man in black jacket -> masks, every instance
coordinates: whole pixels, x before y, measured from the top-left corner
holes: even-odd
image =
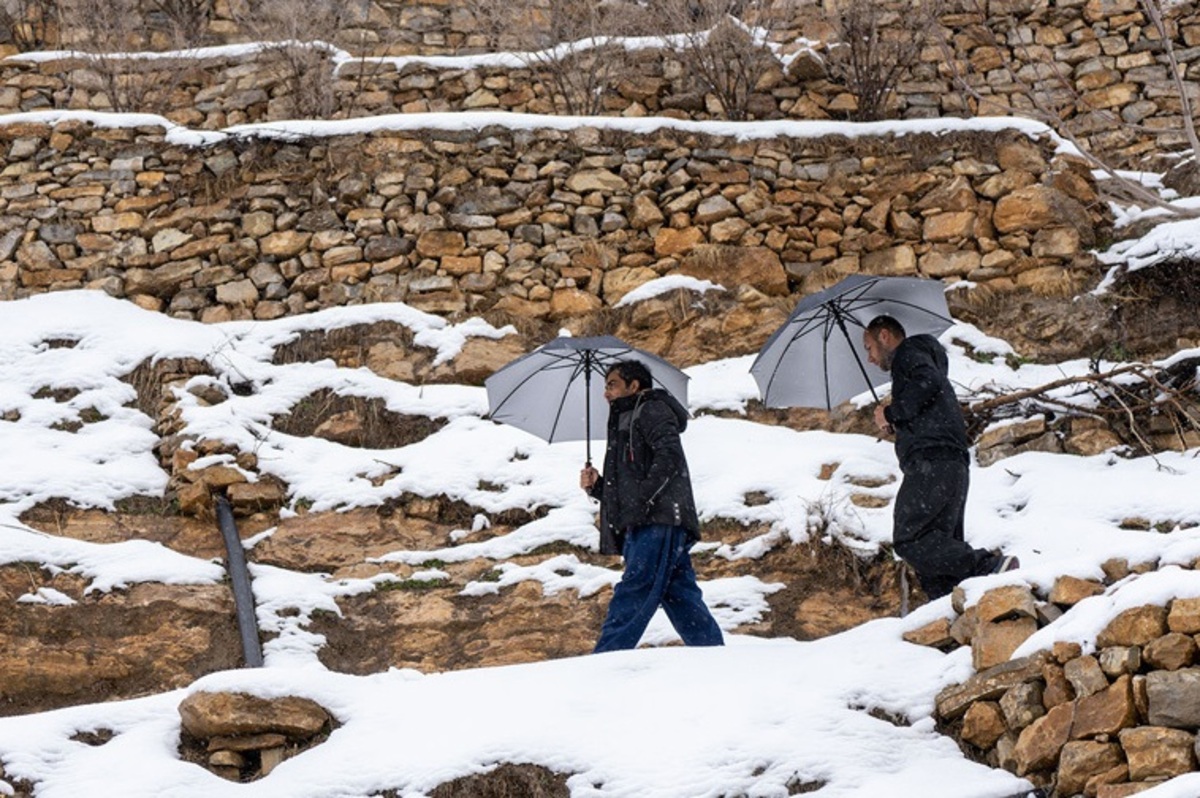
[[[944,349],[934,337],[924,334],[907,337],[903,325],[888,315],[874,318],[864,331],[863,342],[870,362],[892,375],[891,403],[876,405],[873,418],[882,432],[895,434],[896,454],[904,477],[895,501],[893,541],[896,553],[913,567],[927,596],[932,600],[950,593],[958,582],[968,577],[1001,572],[1019,567],[1018,559],[970,547],[964,540],[964,514],[969,484],[969,442],[959,404],[948,378],[948,360]]]
[[[600,502],[601,553],[623,553],[626,568],[613,594],[595,652],[635,648],[657,608],[661,606],[686,645],[723,645],[723,634],[702,599],[688,551],[699,538],[699,525],[686,461],[679,436],[687,423],[687,412],[668,391],[652,388],[652,377],[644,364],[630,359],[614,364],[606,375],[604,395],[610,406],[603,477],[588,463],[580,473],[580,486]]]

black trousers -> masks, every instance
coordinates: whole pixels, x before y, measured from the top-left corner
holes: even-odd
[[[895,499],[893,541],[896,553],[914,568],[923,590],[931,600],[948,594],[962,579],[988,573],[996,566],[997,557],[986,550],[972,548],[964,540],[964,514],[969,484],[969,466],[960,459],[925,459],[905,465],[903,480]]]

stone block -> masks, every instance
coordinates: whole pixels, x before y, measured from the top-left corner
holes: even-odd
[[[1195,729],[1200,726],[1200,668],[1186,668],[1175,671],[1154,671],[1146,674],[1147,712],[1149,723],[1155,726]]]
[[[936,698],[936,709],[940,718],[952,720],[962,715],[974,701],[999,699],[1010,687],[1041,678],[1046,655],[1041,654],[1006,662],[976,674],[960,685],[953,685],[942,690]]]
[[[1008,728],[1013,731],[1020,731],[1045,714],[1045,707],[1043,703],[1043,686],[1040,682],[1035,681],[1013,686],[1000,699],[999,705],[1003,713]]]
[[[940,647],[952,644],[956,641],[951,633],[951,624],[949,619],[941,618],[915,629],[909,630],[903,633],[902,637],[906,642],[931,647]]]
[[[1072,704],[1062,704],[1051,709],[1047,714],[1036,720],[1021,732],[1013,753],[1016,764],[1017,775],[1024,776],[1034,771],[1050,769],[1056,767],[1063,747],[1069,740],[1074,711]]]
[[[1073,741],[1065,744],[1061,752],[1057,774],[1057,792],[1064,796],[1071,796],[1083,792],[1085,787],[1090,780],[1119,766],[1123,763],[1121,747],[1116,743],[1107,743],[1091,741]]]
[[[1167,619],[1168,629],[1172,632],[1179,632],[1185,634],[1195,634],[1200,633],[1200,598],[1175,598],[1171,603]]]
[[[1136,781],[1173,778],[1193,770],[1196,765],[1195,746],[1195,734],[1178,729],[1155,726],[1145,726],[1123,730],[1119,736],[1120,744],[1125,754],[1129,769],[1130,779]]]
[[[976,608],[978,620],[983,623],[1019,618],[1037,618],[1036,602],[1029,587],[1024,585],[1007,585],[986,591],[977,603]]]
[[[1142,649],[1142,657],[1145,662],[1154,668],[1161,670],[1172,671],[1191,666],[1195,660],[1197,648],[1195,640],[1189,635],[1177,632],[1171,632],[1161,637],[1153,640]]]
[[[1056,579],[1049,595],[1049,600],[1054,603],[1066,606],[1073,606],[1086,598],[1102,593],[1105,589],[1103,584],[1092,580],[1088,580],[1070,576],[1061,576]]]
[[[1145,605],[1124,611],[1116,616],[1097,637],[1097,647],[1102,648],[1110,646],[1143,646],[1167,633],[1166,621],[1167,615],[1167,608],[1151,605]]]
[[[1107,676],[1114,678],[1124,674],[1135,674],[1141,666],[1141,648],[1134,646],[1121,646],[1102,649],[1097,656],[1101,668]]]
[[[1090,655],[1076,658],[1064,664],[1064,674],[1071,685],[1077,697],[1085,697],[1108,688],[1109,684],[1107,679],[1096,658]]]
[[[976,670],[984,670],[1007,660],[1020,645],[1037,631],[1037,621],[1033,618],[1023,617],[1016,619],[979,624],[971,643],[973,664]]]
[[[980,701],[971,705],[964,716],[961,734],[965,741],[979,748],[988,749],[1007,731],[1004,716],[998,703],[991,701]]]
[[[1126,675],[1121,677],[1107,689],[1075,701],[1075,715],[1071,733],[1072,739],[1083,739],[1099,735],[1113,735],[1136,724],[1139,718],[1134,703],[1130,676]]]

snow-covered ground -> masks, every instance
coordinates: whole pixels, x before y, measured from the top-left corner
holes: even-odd
[[[776,587],[747,576],[702,585],[728,638],[725,649],[654,648],[533,664],[428,675],[402,669],[361,677],[328,672],[315,657],[320,641],[304,629],[310,614],[375,583],[252,567],[260,625],[279,634],[266,646],[266,668],[211,674],[181,692],[0,719],[0,761],[9,779],[35,782],[39,798],[365,797],[389,790],[416,798],[442,782],[508,762],[536,763],[568,774],[576,798],[786,797],[790,784],[821,782],[821,797],[1005,798],[1027,793],[1028,782],[966,760],[952,740],[937,733],[930,715],[938,690],[971,674],[969,650],[947,654],[902,642],[902,632],[951,613],[948,598],[923,606],[905,619],[882,619],[813,643],[738,635],[738,626],[769,611],[764,598]],[[587,596],[619,576],[566,555],[531,568],[502,562],[556,540],[594,547],[593,509],[576,485],[584,444],[550,444],[487,420],[484,389],[457,385],[412,386],[327,362],[272,365],[273,351],[300,332],[387,320],[405,325],[444,362],[454,357],[467,337],[506,335],[477,319],[455,325],[395,303],[346,308],[275,321],[206,325],[167,318],[97,293],[71,291],[2,304],[0,316],[0,417],[0,454],[0,564],[30,562],[79,574],[101,593],[145,581],[206,585],[222,580],[221,567],[143,540],[99,545],[44,534],[20,523],[21,512],[51,497],[107,509],[126,496],[162,494],[168,478],[155,459],[152,420],[129,405],[134,390],[120,378],[149,358],[190,357],[205,359],[214,373],[192,381],[254,387],[209,407],[185,391],[178,396],[187,433],[256,452],[260,470],[289,484],[289,504],[319,511],[377,505],[403,493],[451,496],[483,509],[474,526],[452,535],[459,545],[435,552],[390,552],[382,564],[490,556],[501,563],[501,581],[466,585],[471,596],[527,579]],[[967,525],[970,542],[1020,555],[1021,571],[967,582],[968,595],[1017,579],[1047,588],[1058,575],[1097,577],[1106,558],[1186,564],[1200,555],[1200,462],[1193,451],[1148,458],[1022,454],[973,471]],[[827,533],[866,551],[890,540],[890,510],[861,508],[848,501],[851,491],[893,497],[899,474],[890,443],[865,436],[793,431],[705,412],[740,410],[757,395],[746,356],[689,368],[692,422],[684,436],[701,515],[766,524],[771,532],[736,546],[712,546],[715,557],[746,558],[805,539],[815,512]],[[358,120],[277,122],[213,132],[191,131],[154,116],[50,111],[0,117],[0,124],[80,118],[101,125],[163,125],[171,141],[198,146],[232,136],[338,135],[378,129],[593,126],[645,131],[666,127],[744,138],[894,134],[1008,127],[1060,142],[1041,123],[997,117],[847,125],[838,121],[733,123],[550,117],[487,113],[397,115]],[[180,759],[178,703],[199,689],[307,696],[331,710],[341,725],[325,743],[287,761],[259,782],[235,785]],[[383,452],[275,432],[269,419],[319,389],[383,400],[394,412],[447,419],[445,427],[417,444]],[[1090,369],[1087,361],[1008,367],[1008,345],[961,324],[942,336],[952,356],[951,376],[962,391],[1039,385]],[[1108,617],[1139,602],[1200,593],[1196,573],[1169,567],[1115,585],[1039,632],[1025,648],[1070,638],[1087,644]],[[1109,251],[1107,261],[1149,267],[1164,252],[1200,253],[1200,223],[1181,221]],[[502,536],[473,542],[491,512],[547,505],[549,514]],[[1193,774],[1144,793],[1149,798],[1195,796],[1200,786]],[[709,283],[678,281],[631,293],[629,304],[662,289],[722,290]],[[45,588],[18,598],[22,602],[69,603],[70,597]],[[98,749],[70,738],[99,728],[116,734]],[[654,647],[674,637],[660,617],[645,637]],[[1129,517],[1147,518],[1164,532],[1122,529]],[[875,708],[911,721],[898,727],[869,713]],[[49,395],[55,388],[78,391],[61,403]],[[769,499],[749,507],[743,497],[754,490]],[[61,427],[83,415],[90,421],[74,432]],[[830,479],[820,479],[824,465],[839,464]],[[0,796],[14,790],[0,778]]]
[[[826,796],[908,795],[987,798],[1024,794],[1026,781],[967,761],[951,740],[936,733],[930,715],[937,690],[970,674],[969,650],[946,654],[902,642],[902,632],[949,613],[948,599],[926,605],[905,619],[884,619],[817,642],[739,636],[737,625],[769,611],[763,597],[775,588],[749,576],[703,584],[730,643],[721,651],[666,648],[442,674],[395,670],[362,678],[329,672],[320,665],[305,619],[341,594],[373,589],[373,583],[253,567],[260,622],[281,634],[267,645],[265,669],[214,673],[187,689],[307,695],[329,709],[342,725],[328,740],[252,784],[233,785],[177,757],[181,692],[0,720],[0,759],[9,778],[37,782],[39,796],[366,796],[389,789],[417,797],[442,782],[506,761],[537,763],[568,774],[575,796],[785,796],[789,783],[822,782]],[[273,365],[272,352],[300,332],[386,319],[405,325],[442,360],[452,359],[467,336],[508,334],[476,320],[454,325],[399,304],[336,309],[298,318],[208,325],[171,319],[94,292],[68,292],[5,303],[0,319],[0,411],[15,419],[0,424],[0,563],[35,562],[81,574],[97,592],[144,581],[211,583],[221,580],[221,567],[142,541],[95,545],[27,529],[18,519],[22,510],[56,495],[87,506],[108,507],[124,496],[161,493],[168,477],[156,463],[150,419],[128,405],[134,392],[121,378],[147,357],[195,357],[207,361],[214,372],[192,380],[242,387],[211,407],[180,391],[186,433],[256,450],[260,469],[288,483],[291,503],[326,510],[375,505],[404,492],[460,498],[484,510],[455,546],[436,552],[391,552],[382,563],[485,556],[501,561],[554,541],[595,546],[592,507],[576,485],[583,443],[550,444],[487,420],[485,389],[458,385],[413,386],[324,362]],[[967,523],[971,542],[1020,554],[1022,571],[967,583],[971,593],[1014,578],[1048,587],[1060,573],[1094,578],[1107,557],[1189,563],[1200,552],[1200,460],[1189,452],[1130,460],[1113,453],[1088,458],[1029,453],[974,471]],[[743,408],[756,394],[745,357],[689,368],[692,422],[684,436],[701,515],[764,523],[773,531],[714,555],[747,558],[806,537],[815,507],[831,522],[827,532],[868,550],[890,538],[889,511],[850,504],[850,490],[893,496],[897,482],[861,489],[899,475],[890,443],[865,436],[795,431],[705,412]],[[394,450],[367,450],[275,432],[269,419],[321,388],[383,400],[394,412],[445,418],[450,422],[422,442]],[[1033,386],[1088,369],[1087,361],[1010,368],[1005,343],[958,324],[942,337],[952,353],[951,377],[965,392],[987,386]],[[1170,569],[1121,586],[1039,633],[1038,640],[1081,639],[1133,600],[1200,592],[1194,572]],[[618,574],[561,555],[543,567],[502,566],[501,582],[466,586],[468,595],[535,578],[549,591],[595,592]],[[489,513],[541,504],[550,513],[503,536],[471,542]],[[116,737],[99,749],[69,739],[78,731],[111,728]],[[1175,526],[1166,533],[1122,530],[1121,520],[1135,516]],[[674,635],[659,618],[645,642],[667,643]],[[89,407],[100,411],[74,433],[62,427]],[[908,718],[911,726],[895,726],[868,713],[874,708]],[[20,600],[62,603],[71,599],[44,589]],[[78,392],[63,403],[46,394],[65,387]],[[755,490],[769,501],[749,507],[743,497]],[[831,479],[819,478],[828,463],[839,464]],[[1172,795],[1176,781],[1149,794]],[[504,490],[479,490],[481,479]]]

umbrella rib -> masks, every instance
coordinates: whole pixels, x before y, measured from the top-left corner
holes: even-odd
[[[567,384],[560,397],[557,410],[554,419],[547,441],[553,443],[555,434],[559,425],[569,392],[571,386],[581,373],[583,368],[587,368],[585,359],[573,361],[574,367],[572,376],[568,379]]]
[[[779,365],[783,362],[792,345],[818,326],[828,316],[824,314],[814,314],[812,316],[804,317],[802,326],[793,334],[785,345],[776,362],[776,367],[772,370],[763,395],[763,401],[766,405],[775,380],[780,373]],[[824,306],[819,306],[813,310],[818,310]]]
[[[916,303],[905,300],[890,298],[871,298],[869,302],[864,300],[864,304],[859,307],[866,307],[870,305],[877,305],[886,302],[891,304],[900,305],[911,309],[925,313],[938,319],[953,324],[953,319],[936,312]]]

